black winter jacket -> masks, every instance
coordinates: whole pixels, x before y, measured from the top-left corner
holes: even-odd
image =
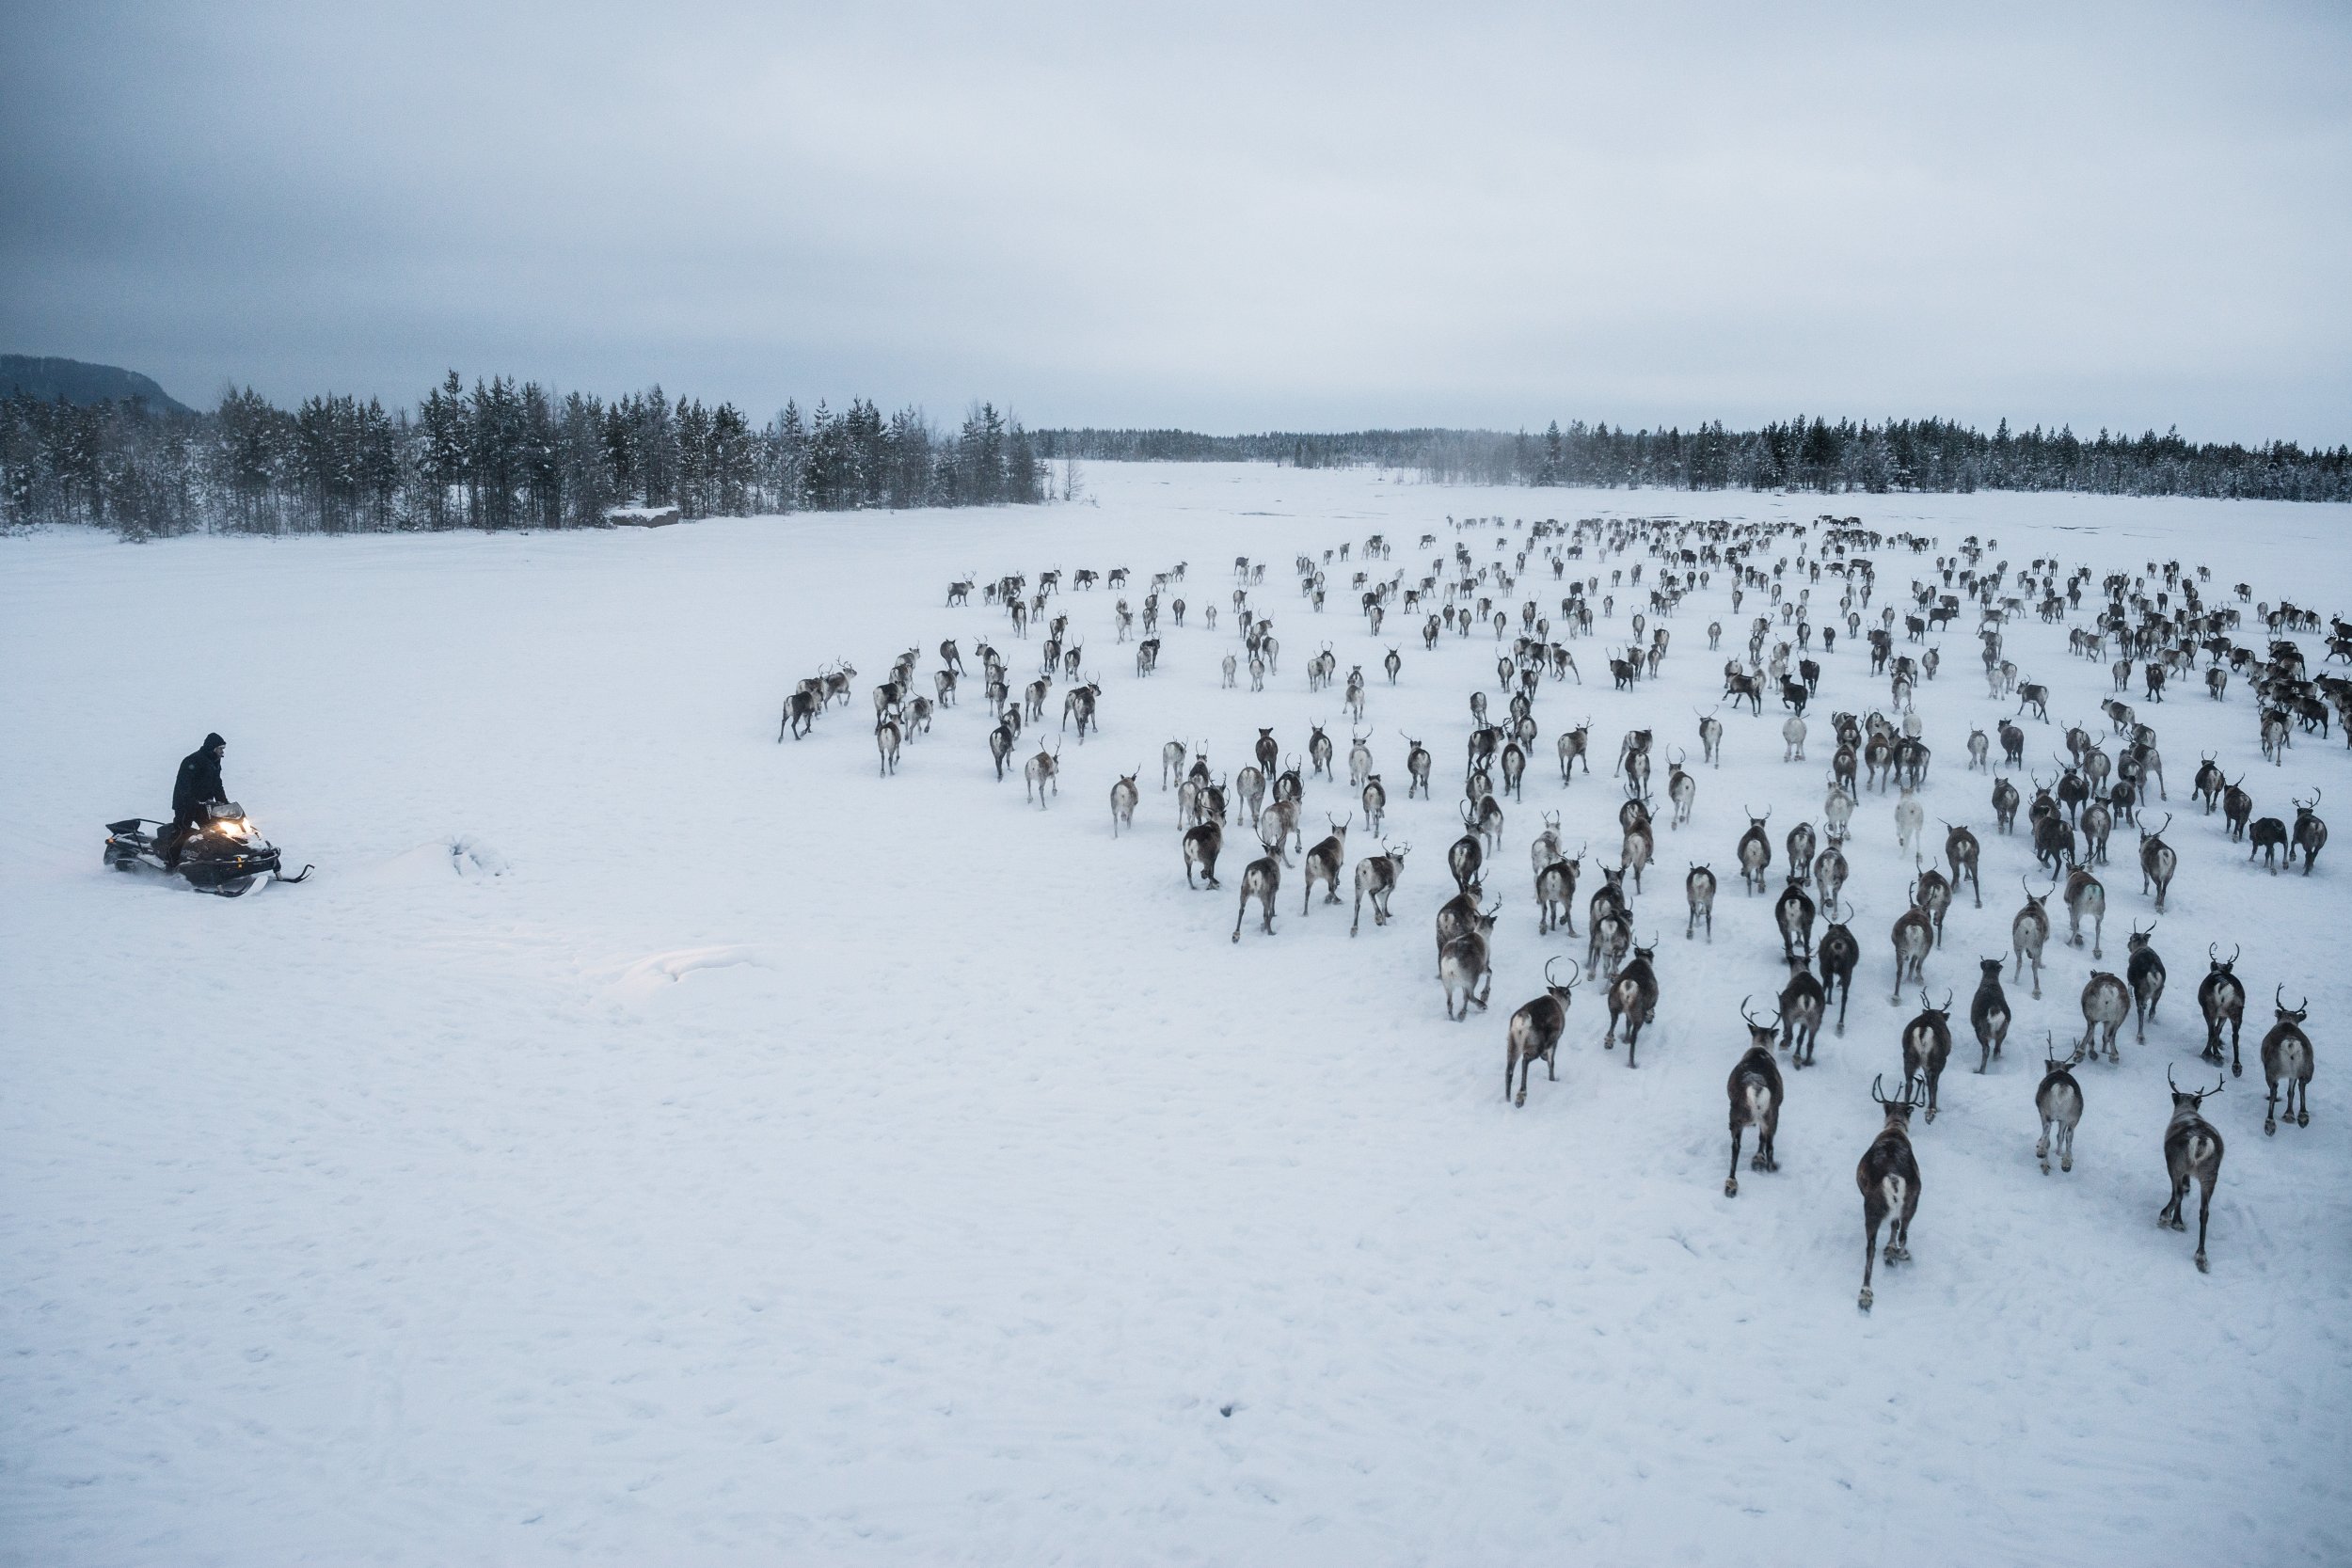
[[[227,800],[221,774],[220,760],[213,749],[222,743],[216,737],[208,736],[205,745],[183,759],[179,767],[173,792],[172,808],[176,817],[193,821],[203,804]]]

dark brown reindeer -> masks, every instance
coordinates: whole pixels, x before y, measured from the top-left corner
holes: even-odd
[[[1801,959],[1789,959],[1790,974],[1778,998],[1782,1047],[1789,1053],[1791,1069],[1800,1069],[1813,1064],[1820,1028],[1826,1013],[1826,1001],[1823,987]]]
[[[2235,945],[2231,960],[2219,960],[2216,944],[2209,944],[2209,973],[2199,985],[2198,1001],[2206,1023],[2207,1037],[2202,1058],[2219,1066],[2224,1060],[2219,1037],[2226,1023],[2232,1036],[2228,1059],[2232,1076],[2243,1075],[2240,1044],[2247,997],[2243,983],[2234,975],[2233,967],[2241,952]]]
[[[2168,1068],[2168,1084],[2171,1093],[2172,1113],[2162,1142],[2170,1185],[2170,1199],[2159,1212],[2159,1223],[2178,1231],[2186,1229],[2182,1211],[2192,1180],[2201,1187],[2199,1239],[2194,1259],[2200,1273],[2209,1272],[2206,1245],[2211,1199],[2226,1147],[2220,1134],[2201,1115],[2201,1099],[2221,1092],[2227,1080],[2218,1080],[2213,1090],[2181,1091]]]
[[[1547,1066],[1548,1081],[1556,1081],[1556,1050],[1563,1034],[1574,989],[1581,973],[1574,974],[1565,986],[1556,981],[1551,971],[1556,958],[1548,961],[1545,968],[1546,993],[1516,1010],[1507,1026],[1505,1094],[1518,1107],[1525,1104],[1529,1068],[1539,1059]],[[1518,1079],[1516,1097],[1513,1090],[1514,1073]]]
[[[1239,909],[1232,941],[1237,944],[1249,903],[1253,897],[1260,901],[1262,908],[1262,931],[1268,936],[1275,934],[1274,921],[1275,904],[1280,882],[1281,863],[1269,854],[1252,862],[1246,869],[1240,890]]]
[[[1909,1260],[1908,1231],[1919,1201],[1921,1182],[1910,1138],[1910,1118],[1917,1104],[1907,1083],[1899,1099],[1889,1100],[1883,1094],[1883,1079],[1874,1078],[1871,1096],[1884,1110],[1883,1127],[1857,1165],[1855,1180],[1863,1200],[1866,1233],[1865,1274],[1858,1300],[1859,1309],[1868,1311],[1873,1305],[1872,1276],[1880,1229],[1892,1219],[1883,1259],[1890,1264]]]
[[[1970,1006],[1970,1023],[1980,1046],[1980,1062],[1976,1071],[1980,1075],[1988,1070],[1990,1061],[2000,1054],[2012,1016],[2002,984],[2002,974],[2007,961],[1997,958],[1979,960],[1980,981]]]
[[[1839,1009],[1834,1032],[1842,1037],[1848,1006],[1851,1001],[1853,977],[1862,958],[1859,943],[1850,928],[1851,906],[1847,906],[1843,916],[1833,911],[1830,923],[1817,947],[1816,957],[1824,992],[1824,1006],[1831,992],[1837,996]]]
[[[1617,972],[1607,991],[1610,1020],[1603,1040],[1604,1049],[1613,1049],[1619,1022],[1624,1021],[1629,1068],[1636,1067],[1635,1054],[1642,1027],[1654,1020],[1660,991],[1654,971],[1655,939],[1650,946],[1633,945],[1631,960]]]
[[[1774,1145],[1779,1111],[1783,1097],[1783,1083],[1774,1056],[1774,1037],[1780,1026],[1778,1020],[1759,1023],[1748,1012],[1744,997],[1740,1013],[1750,1034],[1750,1045],[1733,1068],[1726,1084],[1729,1111],[1730,1162],[1724,1193],[1726,1197],[1738,1196],[1738,1172],[1743,1132],[1752,1126],[1757,1132],[1757,1147],[1750,1164],[1754,1171],[1777,1171]]]
[[[1952,1043],[1949,1024],[1951,993],[1947,992],[1943,1007],[1933,1006],[1923,990],[1920,994],[1922,1010],[1905,1028],[1900,1037],[1907,1092],[1915,1082],[1924,1086],[1926,1110],[1925,1120],[1931,1125],[1938,1113],[1938,1094],[1941,1074],[1947,1062]]]
[[[2153,925],[2148,932],[2141,932],[2135,924],[2127,942],[2126,980],[2132,994],[2136,1022],[2136,1040],[2144,1044],[2146,1025],[2154,1016],[2168,979],[2166,966],[2152,945]]]

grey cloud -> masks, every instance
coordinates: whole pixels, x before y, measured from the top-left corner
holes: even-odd
[[[2352,439],[2352,322],[2342,257],[2352,253],[2352,23],[2339,8],[1960,8],[1929,16],[1883,7],[1350,7],[1308,8],[14,8],[0,65],[0,342],[127,364],[199,401],[231,379],[284,399],[332,387],[408,401],[450,365],[610,390],[656,380],[766,411],[788,395],[1010,403],[1034,422],[1180,423],[1205,429],[1765,418],[1804,409],[2163,427],[2221,436]]]

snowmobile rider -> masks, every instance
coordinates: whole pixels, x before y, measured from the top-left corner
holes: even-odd
[[[183,758],[179,766],[172,795],[173,818],[163,855],[167,865],[177,866],[185,839],[203,818],[203,807],[227,800],[221,773],[221,762],[226,747],[225,739],[216,733],[208,733],[199,748]]]

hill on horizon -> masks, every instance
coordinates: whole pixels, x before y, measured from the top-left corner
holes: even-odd
[[[151,377],[119,367],[80,361],[70,358],[0,354],[0,397],[22,392],[48,402],[62,397],[71,404],[81,404],[142,397],[153,411],[191,414],[195,411],[171,397]]]

